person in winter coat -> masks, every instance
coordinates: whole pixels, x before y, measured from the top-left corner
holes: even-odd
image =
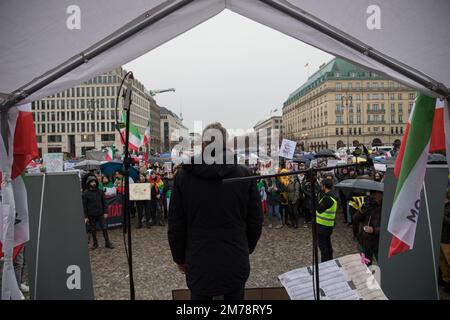
[[[288,176],[281,176],[278,178],[281,184],[281,199],[280,214],[282,218],[282,221],[285,225],[290,226],[289,218],[288,199],[288,194],[286,190],[286,188],[289,182],[289,180]],[[286,173],[289,171],[288,170],[284,168],[280,170],[280,173]]]
[[[290,222],[290,226],[294,228],[298,228],[298,208],[300,197],[300,185],[299,181],[296,177],[292,176],[289,176],[289,181],[286,187],[286,191],[288,195],[288,213]]]
[[[359,229],[358,239],[365,257],[370,260],[369,264],[372,264],[374,259],[378,258],[379,237],[381,218],[383,192],[371,191],[370,195],[362,210],[356,211],[354,215],[355,222],[359,223],[360,228]]]
[[[92,249],[96,249],[98,247],[98,243],[96,235],[97,223],[99,223],[101,229],[102,229],[105,242],[105,247],[108,248],[113,249],[114,247],[109,238],[107,230],[107,225],[106,221],[107,217],[107,207],[105,199],[104,192],[98,188],[98,183],[97,178],[93,176],[89,176],[86,181],[87,188],[82,195],[83,209],[84,207],[85,222],[89,223],[91,234],[92,232],[93,244]]]
[[[167,221],[168,219],[168,211],[169,211],[171,195],[173,187],[174,180],[174,176],[172,173],[168,173],[164,178],[163,181],[164,185],[163,190],[164,197],[163,201],[164,209],[164,220]]]
[[[266,185],[264,181],[265,180],[259,180],[257,183],[257,188],[260,194],[262,207],[263,214],[266,214],[267,212],[267,200]]]
[[[244,296],[244,288],[250,272],[249,256],[255,249],[262,230],[263,215],[261,209],[261,201],[255,182],[245,182],[233,184],[223,184],[222,179],[250,176],[250,171],[246,166],[238,165],[234,156],[234,164],[220,161],[207,162],[203,160],[203,154],[192,160],[192,164],[185,164],[175,177],[169,212],[168,238],[173,259],[181,271],[185,273],[187,285],[191,291],[191,300],[211,300],[218,295],[226,300],[242,300]],[[219,124],[213,124],[206,127],[205,133],[212,128],[215,133],[214,146],[218,141],[222,141],[222,146],[226,145],[226,130]],[[233,158],[233,152],[220,148],[213,148],[214,159]],[[217,131],[221,133],[223,140],[216,140]],[[203,150],[213,142],[209,141],[203,143]],[[203,133],[203,142],[208,137]]]
[[[282,197],[281,193],[283,188],[281,182],[277,178],[273,178],[268,181],[267,196],[268,218],[269,223],[268,228],[272,228],[273,224],[272,223],[274,216],[276,220],[276,229],[282,228],[282,224],[280,212]]]
[[[155,225],[159,224],[161,226],[165,226],[164,220],[162,216],[161,206],[160,204],[161,194],[164,187],[164,184],[160,176],[156,173],[153,169],[149,178],[149,181],[152,187],[151,191],[150,210],[152,222],[151,225]]]
[[[440,271],[441,275],[440,280],[444,287],[444,292],[450,292],[450,189],[447,192],[445,203],[445,208],[441,239],[441,243],[440,248],[441,249],[440,256]]]

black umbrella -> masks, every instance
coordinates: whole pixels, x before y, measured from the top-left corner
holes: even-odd
[[[329,149],[325,149],[318,152],[313,156],[316,158],[330,158],[339,159],[332,150]]]
[[[359,190],[376,191],[383,192],[384,190],[384,183],[382,183],[375,181],[367,179],[348,179],[342,181],[335,185],[335,188],[340,189],[346,190],[350,189],[355,191]]]
[[[447,162],[447,160],[445,156],[441,154],[437,153],[433,153],[428,156],[428,164],[446,164]]]
[[[86,171],[95,170],[99,170],[100,168],[100,161],[94,160],[85,160],[78,163],[74,166],[74,169],[78,169]]]

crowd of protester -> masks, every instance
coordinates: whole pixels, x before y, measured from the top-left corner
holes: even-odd
[[[280,229],[284,227],[296,229],[302,226],[306,229],[311,228],[312,219],[316,214],[318,240],[322,261],[333,260],[331,236],[336,223],[336,215],[341,215],[344,222],[352,230],[354,239],[359,250],[371,263],[377,259],[382,200],[382,193],[373,191],[361,190],[361,192],[336,190],[334,186],[343,180],[361,178],[373,179],[381,183],[384,178],[383,172],[377,171],[373,172],[365,166],[359,167],[348,167],[327,171],[317,171],[317,175],[314,180],[314,188],[312,188],[310,179],[304,173],[267,179],[258,180],[257,187],[261,197],[263,212],[269,229]],[[317,159],[316,166],[326,166],[326,159]],[[303,161],[298,164],[298,171],[308,168]],[[281,166],[279,173],[287,173],[285,166]],[[353,159],[349,158],[346,164],[353,164]],[[316,212],[313,212],[313,198],[315,203]]]
[[[114,246],[108,236],[108,228],[107,224],[108,214],[108,206],[106,200],[108,196],[124,197],[124,173],[120,170],[115,171],[111,177],[103,174],[98,170],[91,170],[82,176],[81,184],[83,207],[86,225],[90,242],[92,237],[92,249],[98,248],[97,231],[99,227],[102,232],[105,242],[105,247],[113,250]],[[146,183],[151,185],[151,195],[149,200],[131,201],[131,208],[130,213],[132,218],[136,220],[136,228],[140,229],[144,227],[149,228],[153,226],[163,226],[167,223],[170,198],[173,186],[173,179],[179,167],[175,165],[169,173],[157,161],[156,163],[147,166],[135,164],[135,168],[139,170],[139,178],[135,181],[130,177],[129,183]]]

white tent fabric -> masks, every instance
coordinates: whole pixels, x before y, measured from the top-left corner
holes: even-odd
[[[32,101],[66,89],[132,60],[190,29],[224,10],[228,9],[330,53],[339,56],[429,94],[433,94],[429,89],[366,55],[355,50],[325,34],[320,32],[265,3],[271,2],[303,15],[340,34],[383,55],[414,73],[445,88],[450,88],[450,32],[450,20],[448,16],[450,1],[446,0],[378,0],[377,4],[380,10],[381,29],[370,30],[365,22],[371,17],[369,7],[373,4],[373,0],[342,0],[338,1],[316,0],[275,0],[271,1],[249,0],[194,0],[157,22],[142,30],[31,95],[25,101]],[[31,3],[25,0],[2,0],[0,6],[0,96],[4,96],[20,88],[27,89],[30,81],[47,73],[67,61],[88,52],[104,39],[113,37],[133,24],[146,18],[145,14],[151,16],[180,3],[184,0],[131,0],[127,1],[111,0],[75,0],[68,2],[57,0],[36,0]],[[68,5],[77,5],[80,9],[81,30],[71,30],[67,28],[66,21],[70,15],[66,12]]]

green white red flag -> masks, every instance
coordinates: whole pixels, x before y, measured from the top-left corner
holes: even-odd
[[[23,245],[29,240],[29,233],[27,193],[22,174],[24,173],[27,166],[31,161],[39,156],[37,145],[31,109],[31,104],[26,104],[21,106],[10,108],[6,114],[8,126],[8,131],[6,139],[8,143],[5,145],[3,137],[0,137],[0,174],[1,178],[0,229],[1,255],[2,253],[4,260],[2,280],[2,299],[21,299],[22,295],[17,283],[14,271],[13,261]]]
[[[115,156],[114,147],[107,147],[106,150],[105,159],[106,161],[110,161],[114,160]]]
[[[421,193],[424,181],[429,152],[444,151],[450,141],[448,137],[450,132],[448,106],[443,100],[432,98],[423,94],[418,94],[407,124],[400,150],[395,163],[394,174],[398,180],[393,205],[389,219],[388,230],[393,235],[389,251],[390,256],[413,249],[420,205]],[[449,151],[446,158],[449,159]]]
[[[139,131],[135,125],[130,121],[129,138],[129,149],[133,150],[137,152],[139,151],[139,149],[142,145],[143,140]],[[122,122],[119,126],[120,130],[121,141],[122,145],[125,145],[126,139],[125,133],[126,131],[125,125],[126,123],[126,115],[124,111],[122,114]]]
[[[143,141],[143,145],[149,146],[148,145],[150,142],[150,131],[151,133],[150,126],[150,120],[148,120],[147,126],[144,134]]]

